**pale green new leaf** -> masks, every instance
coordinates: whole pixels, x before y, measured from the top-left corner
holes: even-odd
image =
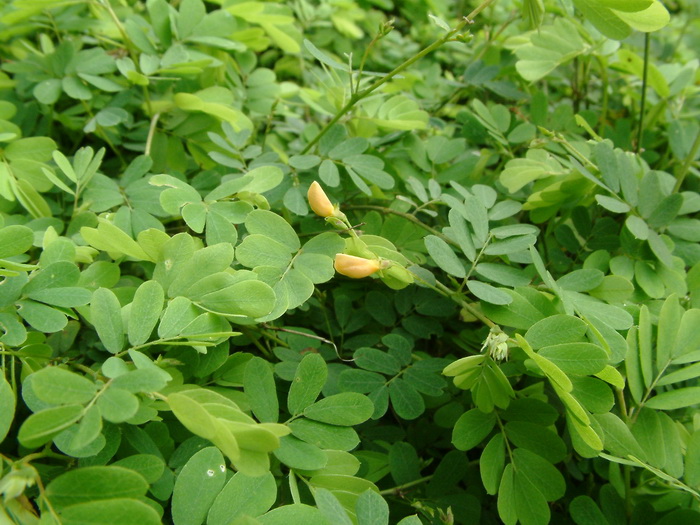
[[[248,398],[249,403],[253,412],[261,422],[277,422],[279,415],[279,405],[274,378],[271,367],[266,361],[258,357],[253,357],[247,364],[245,370],[243,383],[245,392]]]

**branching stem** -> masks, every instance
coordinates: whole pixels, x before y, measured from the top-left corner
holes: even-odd
[[[496,0],[485,0],[468,15],[453,29],[416,54],[406,60],[387,74],[377,80],[361,91],[357,91],[352,95],[348,101],[302,150],[300,154],[307,154],[329,130],[334,125],[344,116],[360,101],[368,96],[373,92],[417,61],[439,48],[451,39],[467,26],[473,23],[473,19]]]

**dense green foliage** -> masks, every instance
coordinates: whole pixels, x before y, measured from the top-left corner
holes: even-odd
[[[700,523],[700,170],[700,12],[690,0],[539,0],[431,1],[417,0],[298,0],[291,2],[211,0],[7,0],[0,13],[0,524],[344,525],[520,523],[633,524]]]

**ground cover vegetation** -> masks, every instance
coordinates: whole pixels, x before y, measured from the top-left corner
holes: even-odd
[[[291,2],[220,0],[7,0],[0,8],[0,522],[11,524],[339,525],[436,524],[672,524],[700,522],[700,205],[698,160],[700,147],[700,7],[695,0],[432,0],[295,0]]]

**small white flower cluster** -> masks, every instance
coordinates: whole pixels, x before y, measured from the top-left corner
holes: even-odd
[[[481,349],[482,352],[487,351],[492,359],[496,361],[503,361],[508,359],[509,355],[508,343],[507,343],[509,336],[498,327],[494,326],[490,331]]]

